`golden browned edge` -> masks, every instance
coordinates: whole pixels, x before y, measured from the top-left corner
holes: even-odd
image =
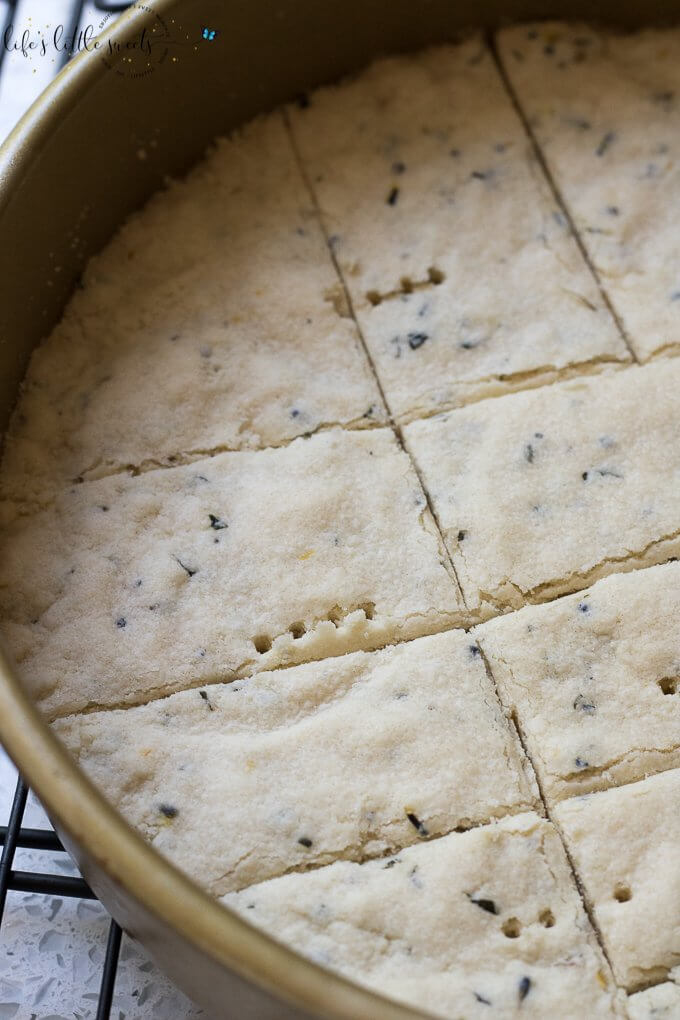
[[[152,938],[139,937],[142,942],[154,941],[167,930],[169,943],[178,932],[190,949],[210,960],[213,966],[203,977],[197,973],[195,986],[214,975],[214,965],[225,968],[225,993],[230,979],[227,970],[305,1015],[362,1020],[413,1020],[426,1014],[400,1005],[360,987],[288,949],[217,902],[148,845],[105,800],[60,743],[29,698],[4,655],[0,651],[0,742],[20,769],[23,778],[38,795],[87,881],[127,931],[151,933]],[[75,105],[78,97],[104,73],[96,52],[80,54],[64,69],[28,110],[0,148],[0,208],[19,183],[31,154],[49,133],[52,123]],[[152,12],[133,7],[114,24],[117,33],[131,25],[136,32]],[[176,8],[176,0],[152,0],[154,10],[162,14]],[[238,1003],[238,987],[229,1001],[230,1008]],[[105,41],[111,29],[99,37]]]

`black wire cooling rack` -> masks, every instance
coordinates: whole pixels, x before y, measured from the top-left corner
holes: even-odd
[[[29,792],[26,784],[19,777],[13,799],[8,824],[0,827],[0,844],[2,848],[0,859],[0,946],[2,942],[2,924],[8,892],[12,891],[91,900],[97,900],[96,896],[83,878],[35,871],[16,870],[13,866],[17,850],[22,849],[45,851],[57,854],[66,853],[54,829],[36,829],[22,826]],[[102,972],[95,1020],[109,1020],[112,1004],[123,930],[111,919]],[[75,35],[81,25],[87,0],[74,0],[70,7],[68,19],[64,25],[65,38]],[[117,0],[95,0],[94,7],[99,11],[114,14],[122,11],[131,4]],[[17,0],[9,0],[4,19],[4,24],[0,24],[0,34],[10,24],[16,10]],[[73,55],[64,50],[55,70],[59,70]],[[7,52],[4,47],[0,47],[0,69]]]
[[[95,894],[82,878],[34,871],[20,871],[13,868],[15,854],[18,849],[28,849],[64,853],[64,849],[54,829],[36,829],[22,826],[29,789],[20,777],[17,782],[8,824],[0,827],[0,842],[2,849],[0,860],[0,943],[2,936],[1,928],[8,891],[12,890],[20,892],[85,899],[96,899]],[[122,934],[121,927],[111,919],[101,979],[96,1016],[96,1020],[109,1020],[119,957]]]

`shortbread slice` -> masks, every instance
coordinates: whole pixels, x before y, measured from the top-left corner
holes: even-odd
[[[360,652],[250,677],[235,683],[182,692],[142,707],[67,717],[54,725],[87,773],[154,846],[216,896],[294,870],[302,870],[341,858],[361,861],[440,834],[536,806],[538,799],[532,774],[519,743],[503,715],[477,649],[464,631],[451,631],[371,653]]]
[[[468,619],[413,467],[389,429],[354,432],[334,429],[274,450],[228,453],[178,468],[149,471],[137,477],[118,476],[73,487],[42,512],[18,518],[4,529],[0,561],[0,608],[2,635],[30,690],[48,715],[61,715],[93,706],[110,707],[261,670],[407,639],[456,626]]]
[[[631,990],[664,979],[670,969],[680,965],[680,770],[671,770],[632,784],[566,801],[556,807],[555,816],[566,837],[568,846],[618,982]]]
[[[285,876],[225,897],[223,902],[282,941],[321,964],[379,992],[439,1017],[489,1017],[611,1017],[620,1015],[617,992],[581,905],[559,838],[551,824],[529,813],[462,834],[455,834],[401,851],[397,856],[361,865],[342,861],[310,873]]]
[[[607,574],[661,562],[680,552],[680,403],[680,361],[672,360],[490,400],[404,427],[406,443],[418,464],[469,605],[477,602],[495,611],[546,601],[584,587]]]
[[[380,61],[354,79],[312,94],[302,108],[293,105],[289,112],[294,137],[391,410],[400,422],[504,392],[539,385],[569,374],[598,371],[605,363],[629,361],[628,351],[531,150],[531,146],[483,39],[475,35],[463,43]]]
[[[668,976],[673,980],[665,981],[629,996],[627,1003],[627,1010],[630,1020],[677,1020],[680,1015],[680,968],[675,968]]]
[[[680,766],[680,564],[676,562],[602,579],[590,589],[547,605],[528,607],[480,626],[474,633],[488,659],[504,703],[516,716],[548,801],[638,780],[655,772]]]
[[[385,409],[279,115],[252,124],[243,135],[220,145],[204,165],[131,219],[106,251],[92,261],[61,322],[34,354],[6,445],[2,483],[4,494],[32,498],[79,478],[91,479],[126,468],[181,462],[222,450],[273,446],[335,424],[358,428],[386,422]],[[219,229],[205,227],[213,209]]]
[[[499,50],[511,82],[590,257],[639,358],[644,361],[661,352],[680,352],[680,289],[676,213],[680,196],[680,29],[669,28],[627,34],[598,30],[583,24],[545,23],[507,28],[498,37]]]

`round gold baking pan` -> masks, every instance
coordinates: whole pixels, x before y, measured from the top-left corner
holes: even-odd
[[[595,18],[631,25],[674,17],[672,0],[654,2],[502,0],[390,0],[279,0],[275,3],[223,3],[216,0],[143,0],[99,37],[100,46],[75,58],[22,120],[0,151],[0,429],[6,426],[32,348],[56,323],[88,257],[103,246],[121,220],[160,186],[165,175],[181,173],[198,159],[212,138],[307,89],[359,67],[380,53],[401,51],[451,39],[465,25],[544,17]],[[95,790],[52,735],[5,661],[0,658],[0,739],[43,802],[88,882],[121,925],[143,943],[172,979],[213,1016],[248,1018],[348,1017],[393,1020],[419,1015],[359,988],[292,953],[218,905],[143,842]],[[202,41],[202,26],[216,29],[218,45]]]

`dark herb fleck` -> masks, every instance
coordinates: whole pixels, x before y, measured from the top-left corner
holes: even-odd
[[[476,341],[470,341],[469,340],[461,342],[460,346],[462,349],[469,350],[474,349],[478,345]]]
[[[312,848],[313,842],[310,838],[306,837],[300,837],[297,842],[302,846],[306,848]]]
[[[525,460],[529,463],[533,463],[534,459],[534,449],[532,444],[526,444],[524,450],[524,456]]]
[[[491,1001],[486,998],[478,993],[473,991],[475,998],[478,1002],[483,1004],[492,1005]]]
[[[212,528],[215,530],[220,530],[224,529],[228,527],[227,523],[223,519],[211,513],[209,515],[211,529]]]
[[[159,806],[159,810],[166,818],[171,819],[176,817],[179,813],[177,808],[171,805],[162,802]]]
[[[555,48],[552,44],[548,44],[544,46],[544,51],[543,49],[544,54],[550,56],[554,54],[555,52]]]
[[[584,471],[581,476],[584,481],[587,481],[589,475],[588,471]]]
[[[481,653],[478,644],[472,644],[468,646],[470,654],[473,658],[479,656]]]
[[[476,898],[468,895],[469,901],[483,910],[494,915],[498,914],[497,906],[493,900],[486,898]]]
[[[409,873],[409,878],[412,883],[416,888],[421,889],[423,888],[423,883],[421,879],[417,873],[418,871],[418,867],[416,864]]]
[[[291,418],[297,418],[301,412],[297,409],[295,408],[291,410],[290,415]]]
[[[676,301],[680,300],[680,290],[676,291],[674,291],[671,296],[671,301]]]
[[[526,998],[529,993],[532,984],[531,979],[527,976],[525,976],[520,979],[518,987],[518,993],[519,1001],[522,1002]]]
[[[407,336],[409,347],[413,350],[415,350],[422,346],[429,338],[429,334],[422,332],[410,332]]]
[[[467,533],[465,530],[459,530],[458,533],[457,537],[458,541],[462,541],[466,539]]]
[[[578,609],[581,613],[586,614],[590,612],[590,604],[584,601],[578,602]]]
[[[407,818],[417,831],[420,836],[427,836],[429,833],[423,822],[413,813],[407,811],[406,814]]]
[[[574,760],[577,768],[582,769],[589,767],[589,762],[585,760],[578,756]]]
[[[100,505],[99,509],[100,509],[104,512],[108,512],[109,510],[109,506],[107,505]]]
[[[598,157],[602,157],[607,151],[616,138],[615,132],[610,131],[605,134],[601,140],[595,152]]]
[[[116,621],[116,626],[120,629],[122,629],[126,627],[127,623],[126,618],[121,616]]]
[[[460,150],[456,148],[452,148],[449,152],[449,155],[454,158],[459,158],[461,154]]]
[[[384,871],[390,869],[400,862],[398,858],[394,858],[386,863],[383,867]]]
[[[614,216],[618,216],[620,211],[618,206],[611,205],[607,207],[607,214]]]
[[[623,479],[623,475],[613,470],[609,469],[597,469],[596,473],[602,477],[612,477],[620,479]]]
[[[390,191],[386,200],[387,204],[391,206],[395,206],[398,200],[399,194],[399,188],[393,187]]]
[[[486,180],[489,175],[489,172],[475,171],[471,172],[471,177],[475,179],[482,180]]]
[[[207,705],[210,711],[214,711],[214,707],[211,703],[207,691],[203,690],[199,690],[199,695]]]
[[[177,557],[175,557],[177,562],[188,575],[191,579],[198,571],[197,568],[191,568],[187,566]]]
[[[587,714],[592,714],[596,712],[596,707],[594,703],[588,700],[580,693],[573,702],[573,708],[576,710],[581,711]]]
[[[652,102],[659,105],[667,106],[671,104],[674,98],[674,92],[670,91],[662,91],[664,92],[659,92],[652,95]]]
[[[534,435],[535,438],[540,439],[544,438],[544,434],[540,432],[535,432]]]
[[[406,169],[406,165],[401,161],[395,161],[392,165],[392,171],[395,175],[399,175],[404,173]]]

